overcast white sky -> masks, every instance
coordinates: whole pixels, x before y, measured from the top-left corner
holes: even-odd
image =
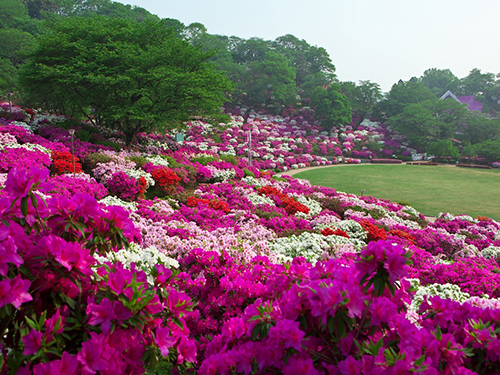
[[[460,78],[464,77],[475,67],[485,72],[500,73],[500,0],[300,0],[259,0],[255,1],[223,0],[120,0],[125,4],[137,5],[160,17],[177,19],[186,25],[197,21],[204,24],[210,34],[233,35],[244,38],[257,37],[270,40],[289,33],[300,39],[305,39],[309,44],[323,47],[327,50],[335,66],[338,78],[343,81],[370,80],[380,84],[384,92],[400,79],[407,80],[414,76],[420,77],[427,68],[449,69]]]

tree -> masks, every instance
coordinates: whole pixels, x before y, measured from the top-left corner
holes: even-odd
[[[285,106],[294,102],[296,94],[295,75],[295,70],[284,56],[272,51],[268,51],[265,55],[263,61],[253,61],[241,67],[240,76],[235,78],[238,84],[235,94],[243,103],[253,109],[263,107],[270,108],[276,113],[280,113]],[[245,122],[248,117],[249,109],[245,117]]]
[[[8,59],[14,67],[18,67],[23,60],[24,55],[34,47],[34,37],[28,33],[17,29],[9,28],[0,29],[0,58]]]
[[[348,125],[352,119],[350,103],[347,97],[340,93],[338,85],[332,84],[327,89],[320,87],[316,88],[312,96],[310,105],[315,109],[315,116],[320,121],[322,126],[325,131],[330,131],[333,126]]]
[[[287,57],[296,70],[296,86],[300,88],[308,76],[321,73],[327,76],[335,77],[335,68],[327,52],[324,48],[309,45],[305,40],[301,40],[292,35],[288,34],[277,38],[272,44],[272,47]]]
[[[495,75],[491,73],[482,73],[480,69],[475,68],[470,71],[468,76],[464,77],[461,81],[461,95],[469,95],[480,96],[484,94],[487,90],[488,86],[492,85],[495,81]]]
[[[377,103],[373,111],[377,113],[377,116],[381,118],[395,116],[401,114],[406,107],[410,104],[419,103],[428,100],[436,100],[436,96],[426,87],[420,83],[412,82],[411,81],[405,82],[401,81],[396,84],[394,84],[385,99]]]
[[[477,155],[485,157],[490,162],[500,161],[500,140],[487,140],[487,141],[474,145],[474,149]]]
[[[388,119],[387,124],[408,138],[409,142],[415,147],[424,150],[428,147],[430,143],[440,140],[445,140],[449,139],[455,135],[458,128],[468,120],[469,113],[465,107],[452,99],[448,100],[440,100],[434,97],[434,99],[410,104],[405,107],[401,113]]]
[[[430,109],[431,103],[413,103],[406,106],[400,114],[389,118],[387,124],[402,134],[406,136],[411,145],[424,151],[430,143],[435,140],[439,132],[439,122]]]
[[[500,120],[488,117],[484,117],[483,115],[475,113],[471,113],[468,121],[464,123],[459,132],[459,138],[468,142],[473,145],[479,143],[481,143],[489,139],[493,139],[500,138]]]
[[[193,116],[220,117],[220,107],[226,99],[225,93],[230,87],[230,83],[222,73],[217,72],[207,62],[211,55],[178,38],[173,30],[165,28],[161,22],[150,22],[138,23],[116,18],[95,17],[91,18],[70,18],[54,23],[51,31],[39,39],[39,44],[22,70],[21,81],[26,93],[26,98],[32,101],[66,113],[78,112],[103,125],[120,130],[125,134],[127,144],[131,143],[139,132],[162,130],[172,125],[176,127]]]
[[[29,20],[28,10],[21,0],[2,0],[0,3],[0,28],[16,28],[23,24],[25,21]]]
[[[425,70],[421,78],[418,80],[422,84],[435,94],[439,98],[445,94],[449,90],[455,94],[459,94],[459,90],[460,80],[448,69],[442,69],[433,68]]]
[[[447,157],[451,157],[454,159],[458,159],[459,155],[458,148],[454,146],[450,140],[444,139],[433,142],[429,145],[426,152],[438,158]]]
[[[358,117],[361,122],[369,112],[370,113],[377,102],[382,99],[382,92],[379,84],[366,80],[361,80],[358,85],[353,82],[342,82],[340,85],[341,92],[348,97],[353,110]]]

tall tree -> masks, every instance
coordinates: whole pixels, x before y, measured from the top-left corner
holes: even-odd
[[[339,91],[339,85],[333,84],[327,88],[317,87],[313,93],[310,104],[314,109],[316,118],[320,121],[321,125],[325,131],[331,131],[333,126],[348,125],[352,119],[350,102],[348,98]]]
[[[374,110],[381,119],[401,114],[408,105],[422,102],[428,100],[436,100],[436,96],[426,87],[420,83],[408,81],[407,82],[401,81],[391,87],[390,92],[386,95],[385,99],[377,103]]]
[[[220,107],[225,100],[225,92],[230,88],[230,84],[223,74],[215,71],[207,62],[210,55],[178,38],[173,30],[165,28],[161,22],[150,22],[138,23],[114,18],[96,17],[92,18],[69,18],[53,24],[51,31],[39,39],[39,44],[22,71],[22,83],[29,99],[39,104],[45,104],[55,109],[68,112],[73,109],[106,126],[120,130],[125,134],[127,143],[131,143],[139,132],[165,129],[171,125],[178,126],[192,116],[220,116]]]
[[[458,96],[459,92],[460,80],[448,69],[442,69],[432,68],[426,70],[420,78],[419,81],[422,84],[435,94],[437,97],[441,97],[443,95],[449,90]]]
[[[340,91],[349,98],[354,113],[358,116],[361,122],[367,114],[371,113],[372,110],[376,103],[382,99],[383,95],[379,84],[366,80],[363,81],[359,81],[359,85],[353,82],[344,82],[340,83]]]
[[[434,99],[410,104],[405,107],[401,113],[388,119],[387,124],[391,126],[400,133],[406,136],[411,144],[419,149],[424,150],[433,142],[440,140],[445,140],[455,136],[457,130],[468,119],[469,113],[465,107],[461,104],[452,99],[440,100],[434,97]]]
[[[335,68],[327,52],[324,48],[309,45],[305,40],[301,40],[294,36],[289,34],[277,38],[271,45],[278,51],[287,57],[296,70],[296,83],[297,87],[302,86],[308,76],[320,73],[326,76],[331,76],[335,77]]]

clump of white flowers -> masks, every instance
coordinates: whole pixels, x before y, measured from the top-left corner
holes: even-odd
[[[156,156],[149,156],[145,159],[155,165],[160,166],[168,167],[169,165],[169,161],[163,158],[159,155],[154,155]]]
[[[415,312],[417,312],[420,308],[421,303],[429,296],[438,296],[444,299],[450,299],[462,303],[468,300],[471,296],[467,293],[462,291],[458,285],[446,283],[447,284],[430,284],[426,286],[422,286],[419,279],[408,279],[413,287],[417,289],[411,304],[408,309]]]
[[[490,245],[482,250],[481,253],[482,254],[484,258],[491,259],[493,259],[500,258],[500,247],[495,247],[497,246]]]
[[[152,272],[156,265],[162,265],[168,268],[178,268],[179,264],[177,260],[173,259],[158,251],[158,249],[154,246],[143,248],[139,245],[135,243],[130,243],[128,247],[115,252],[109,252],[104,256],[94,255],[97,261],[102,264],[106,262],[112,262],[110,263],[121,262],[125,268],[130,269],[133,262],[136,268],[146,272],[148,283],[152,285],[154,284],[154,278],[151,276]]]
[[[16,143],[12,143],[1,145],[0,146],[0,150],[3,150],[4,148],[8,148],[12,149],[17,148],[23,148],[30,151],[34,151],[36,150],[43,153],[47,154],[50,157],[52,153],[53,152],[49,149],[40,145],[30,143],[20,144]]]
[[[113,196],[107,196],[98,202],[107,206],[119,206],[126,209],[127,210],[132,212],[137,211],[137,204],[133,202],[127,202],[117,197]]]
[[[310,212],[306,214],[302,212],[298,212],[294,215],[297,217],[303,218],[304,219],[308,219],[319,214],[322,210],[322,207],[320,203],[312,199],[308,198],[304,196],[299,196],[297,200],[298,200],[298,202],[304,205],[309,208]]]
[[[252,193],[248,195],[245,197],[257,207],[260,205],[270,205],[274,206],[276,204],[275,203],[272,198],[262,195],[256,193]]]
[[[359,240],[354,240],[341,236],[334,235],[326,236],[316,233],[304,232],[298,236],[294,235],[287,237],[282,237],[268,243],[270,250],[275,253],[279,263],[284,263],[292,261],[296,257],[305,257],[309,262],[314,263],[321,259],[337,257],[337,253],[354,252],[359,252],[362,247],[366,246],[366,242]]]
[[[132,177],[138,180],[139,180],[140,177],[144,177],[147,183],[147,188],[148,188],[155,185],[155,182],[151,174],[142,170],[138,169],[128,169],[124,172],[130,177]]]

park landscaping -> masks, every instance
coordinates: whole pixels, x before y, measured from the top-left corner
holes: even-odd
[[[308,124],[302,115],[293,119],[262,115],[243,125],[241,116],[233,115],[231,125],[221,133],[205,122],[194,122],[184,144],[173,141],[173,135],[141,133],[131,147],[125,147],[125,134],[97,127],[95,134],[109,141],[104,145],[73,138],[72,132],[89,136],[93,125],[11,106],[0,121],[0,221],[0,343],[2,372],[25,374],[139,374],[143,373],[220,374],[395,374],[420,372],[424,374],[492,374],[500,372],[500,283],[498,261],[500,257],[500,223],[487,217],[444,213],[432,224],[412,206],[366,195],[358,196],[296,178],[275,175],[273,171],[328,161],[300,151],[326,141],[322,134],[305,136],[295,123]],[[254,161],[250,166],[243,138],[252,131]],[[369,166],[369,168],[430,168],[436,167]],[[464,173],[492,173],[463,169]]]
[[[337,168],[310,170],[298,173],[293,177],[306,179],[314,185],[333,187],[337,190],[359,195],[362,189],[363,194],[385,199],[389,199],[395,202],[406,202],[426,215],[437,216],[439,212],[449,212],[455,214],[466,213],[472,216],[486,216],[500,221],[500,203],[496,198],[500,181],[500,170],[486,169],[458,168],[454,166],[372,165],[361,165],[357,166],[344,166]]]

